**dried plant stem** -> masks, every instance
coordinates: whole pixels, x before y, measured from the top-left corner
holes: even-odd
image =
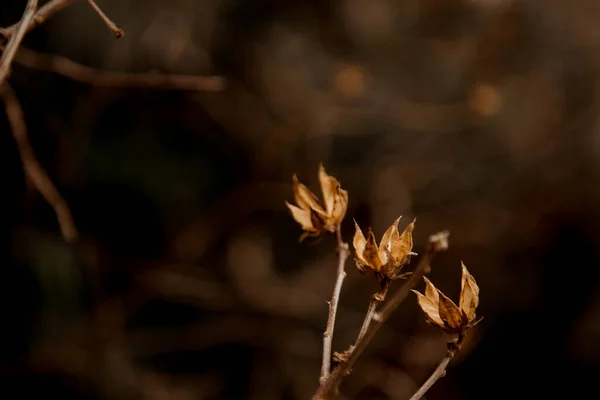
[[[124,36],[124,31],[117,26],[102,10],[96,3],[94,0],[88,0],[88,3],[93,10],[97,13],[102,20],[115,36],[116,38],[120,38]]]
[[[409,280],[396,292],[392,296],[382,307],[381,311],[373,314],[371,322],[363,336],[353,345],[352,350],[346,359],[341,360],[326,380],[322,380],[321,384],[314,396],[312,400],[317,400],[334,399],[337,395],[341,383],[343,379],[350,371],[356,361],[375,335],[378,330],[381,326],[404,300],[408,295],[410,290],[418,284],[437,252],[447,249],[447,232],[443,232],[430,236],[428,245],[426,249]]]
[[[457,341],[448,343],[448,351],[446,356],[440,363],[432,374],[424,383],[418,390],[409,400],[416,400],[421,399],[428,390],[441,378],[445,376],[447,367],[450,362],[462,346],[463,341],[465,337],[464,333],[458,335]]]
[[[2,85],[10,71],[11,65],[15,57],[17,50],[23,39],[28,29],[29,24],[33,19],[38,6],[38,0],[28,0],[25,10],[21,19],[17,24],[14,35],[9,40],[2,53],[0,60],[0,86]]]
[[[14,136],[27,178],[53,208],[57,216],[62,235],[67,242],[72,242],[76,240],[78,236],[78,232],[73,221],[72,215],[66,202],[50,179],[46,172],[37,160],[29,142],[23,111],[15,94],[8,84],[5,82],[0,87],[0,94],[5,104],[6,114]]]
[[[423,385],[419,389],[409,400],[417,400],[423,397],[423,396],[438,380],[444,376],[446,372],[446,367],[452,359],[454,355],[449,355],[444,358],[440,363],[436,369]]]
[[[75,62],[65,57],[44,54],[20,47],[14,61],[26,67],[53,72],[82,83],[102,87],[136,87],[175,90],[200,91],[219,91],[224,89],[226,82],[225,78],[218,76],[202,76],[158,73],[154,72],[142,73],[129,73],[98,70]]]
[[[28,32],[42,23],[50,16],[65,7],[75,2],[77,0],[52,0],[39,8],[32,19],[27,22],[27,24],[23,24],[26,32]],[[10,39],[15,33],[20,26],[20,22],[19,22],[6,28],[0,28],[0,35],[4,36],[6,39]]]
[[[322,365],[320,379],[321,384],[326,381],[330,374],[330,370],[332,347],[332,342],[335,325],[336,316],[342,284],[346,274],[344,267],[349,254],[349,249],[347,244],[343,240],[339,224],[336,229],[338,260],[337,276],[331,301],[329,303],[329,312],[326,329],[323,335],[323,346]]]
[[[391,281],[386,281],[381,291],[371,296],[368,309],[360,331],[356,341],[357,343],[362,338],[368,329],[375,314],[378,306],[384,301],[388,291]]]

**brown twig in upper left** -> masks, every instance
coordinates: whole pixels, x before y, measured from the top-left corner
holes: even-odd
[[[33,18],[28,21],[24,26],[25,32],[27,32],[33,29],[45,21],[48,17],[67,6],[75,2],[75,0],[52,0],[47,3],[36,11]],[[20,26],[20,22],[18,22],[6,28],[0,28],[0,35],[5,37],[6,39],[10,39],[15,33]]]
[[[102,10],[95,2],[94,0],[88,0],[88,3],[93,10],[99,15],[102,20],[107,26],[115,36],[116,38],[120,38],[124,36],[124,31],[115,24]]]
[[[36,158],[28,138],[27,129],[24,118],[23,111],[15,94],[6,81],[0,87],[0,94],[5,104],[6,114],[14,136],[27,178],[31,181],[33,185],[53,208],[56,213],[61,232],[65,240],[70,243],[76,240],[78,236],[78,232],[76,228],[70,211],[68,205]]]
[[[224,89],[226,82],[225,78],[220,76],[202,76],[151,72],[143,73],[132,73],[98,70],[75,62],[67,58],[60,56],[44,54],[20,47],[14,61],[26,67],[54,72],[79,82],[102,87],[136,87],[160,89],[195,91],[219,91]]]
[[[28,0],[25,10],[21,19],[16,28],[15,33],[9,40],[3,51],[0,61],[0,85],[1,87],[10,71],[11,65],[15,57],[18,48],[23,39],[29,25],[34,18],[38,5],[38,0]]]

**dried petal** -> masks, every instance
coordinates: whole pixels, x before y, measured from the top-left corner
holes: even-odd
[[[462,312],[455,304],[452,300],[447,297],[438,289],[437,290],[439,297],[439,316],[444,322],[446,326],[450,331],[460,329],[463,325],[464,321]]]
[[[303,230],[311,232],[316,231],[312,222],[311,217],[311,212],[308,210],[302,209],[291,204],[287,202],[285,202],[291,213],[295,221],[300,224]]]
[[[437,288],[433,285],[433,284],[427,277],[423,277],[424,280],[426,285],[425,292],[425,296],[431,300],[434,304],[438,305],[439,303],[439,296]]]
[[[346,213],[348,204],[348,192],[338,187],[337,194],[335,198],[335,202],[332,210],[330,215],[331,221],[334,225],[340,224],[344,217]]]
[[[340,186],[339,182],[333,177],[327,174],[323,165],[320,163],[319,170],[319,178],[325,207],[325,211],[328,215],[332,215],[332,214]]]
[[[364,259],[371,269],[375,272],[380,272],[382,264],[379,256],[378,249],[375,237],[372,231],[369,229],[369,239],[367,240],[365,248],[362,255]]]
[[[363,266],[367,264],[366,260],[363,257],[363,255],[367,242],[362,231],[356,221],[354,221],[355,225],[355,233],[353,241],[353,247],[354,245],[357,261],[357,262],[363,264]],[[359,269],[362,273],[363,269],[362,266],[360,266]]]
[[[323,165],[320,163],[319,170],[319,178],[325,207],[324,208],[328,218],[328,224],[332,226],[338,225],[342,220],[346,213],[348,202],[348,195],[347,191],[341,189],[341,185],[337,179],[327,174]]]
[[[397,226],[401,217],[395,220],[393,224],[389,227],[382,237],[379,248],[380,257],[381,257],[383,261],[384,257],[381,256],[385,254],[385,258],[387,261],[387,253],[391,253],[391,249],[393,241],[397,240],[399,236],[399,232],[398,231]]]
[[[294,175],[293,178],[294,187],[293,185],[295,200],[299,207],[303,209],[309,210],[309,209],[319,214],[324,217],[328,216],[325,211],[319,202],[317,198],[306,186],[299,182],[296,175]]]
[[[443,329],[444,327],[444,323],[440,317],[439,312],[438,305],[435,303],[428,297],[422,294],[415,290],[410,289],[417,295],[417,298],[419,305],[425,314],[428,320],[432,323],[438,326]]]
[[[412,231],[413,233],[416,217],[405,229],[401,235],[396,239],[394,239],[391,245],[391,254],[394,259],[394,265],[403,265],[407,263],[413,246]]]
[[[469,272],[463,262],[462,265],[462,272],[461,289],[459,305],[461,310],[462,310],[470,322],[475,316],[475,312],[479,302],[479,288],[473,276]]]
[[[366,245],[366,239],[360,227],[356,221],[354,221],[355,227],[355,234],[353,240],[353,245],[355,249],[356,252],[362,255]]]

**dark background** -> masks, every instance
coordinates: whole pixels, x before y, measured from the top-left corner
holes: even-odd
[[[461,259],[481,285],[480,324],[470,333],[464,349],[426,397],[433,399],[533,398],[594,396],[600,365],[599,171],[600,5],[596,0],[372,0],[366,1],[98,0],[99,5],[127,34],[117,41],[83,1],[59,12],[26,36],[24,47],[69,58],[98,69],[134,72],[149,71],[226,76],[228,87],[220,93],[93,87],[50,72],[15,66],[9,81],[22,104],[35,153],[69,204],[82,238],[71,246],[62,239],[52,208],[26,183],[17,149],[4,114],[0,114],[3,249],[0,254],[0,397],[10,399],[53,397],[68,399],[308,399],[315,390],[320,366],[321,338],[335,276],[335,240],[330,236],[297,244],[300,230],[286,211],[283,201],[292,199],[291,177],[294,172],[318,194],[317,169],[321,161],[349,192],[350,204],[342,230],[347,241],[353,233],[353,218],[379,235],[401,214],[401,228],[416,216],[415,250],[421,253],[430,233],[450,229],[450,250],[436,258],[430,279],[453,299],[458,297]],[[408,399],[444,355],[445,338],[425,321],[412,295],[385,325],[342,386],[342,396],[349,399]],[[334,343],[335,350],[344,350],[354,339],[377,281],[359,273],[349,260]],[[0,25],[9,26],[21,17],[25,0],[0,4]]]

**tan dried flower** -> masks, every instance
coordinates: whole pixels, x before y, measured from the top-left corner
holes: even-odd
[[[317,197],[304,185],[299,182],[296,175],[293,176],[293,186],[294,196],[297,206],[295,206],[287,202],[286,203],[293,217],[300,225],[304,231],[300,239],[301,240],[308,236],[315,236],[325,231],[334,232],[345,216],[348,204],[348,195],[347,191],[343,190],[337,179],[327,174],[322,164],[319,166],[319,179],[323,196],[324,207],[319,201]]]
[[[476,309],[479,303],[479,288],[474,278],[469,272],[464,264],[462,264],[462,273],[461,288],[459,306],[457,307],[455,303],[447,297],[438,289],[425,277],[424,278],[426,285],[425,296],[417,291],[412,290],[418,297],[418,302],[430,323],[451,334],[461,334],[478,323],[481,320],[476,320]]]
[[[401,216],[387,229],[378,247],[375,237],[371,229],[369,228],[368,241],[355,220],[355,226],[356,230],[353,241],[356,255],[355,257],[357,267],[361,273],[373,272],[382,284],[386,281],[397,279],[406,275],[400,273],[403,266],[410,262],[410,256],[417,254],[412,252],[413,241],[412,238],[412,233],[416,219],[411,222],[400,235],[397,227]]]

